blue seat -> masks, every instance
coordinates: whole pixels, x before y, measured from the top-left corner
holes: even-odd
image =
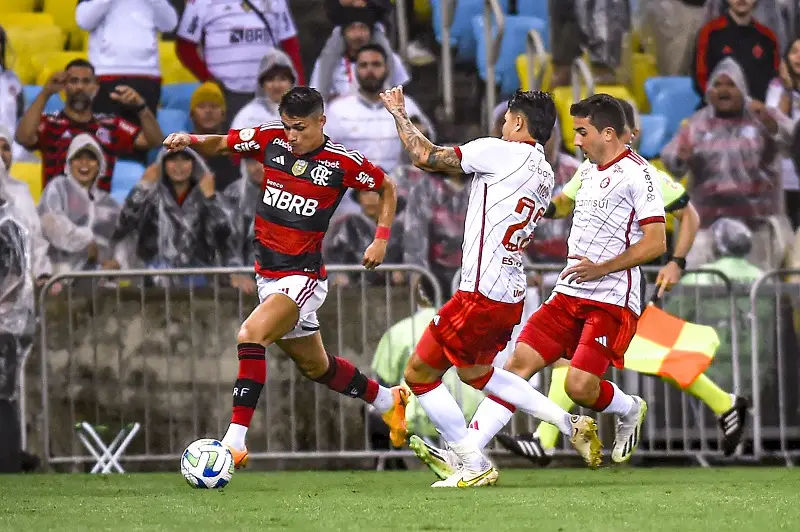
[[[532,29],[538,30],[543,40],[547,41],[547,25],[545,21],[534,17],[518,16],[507,16],[496,67],[496,80],[500,87],[500,97],[504,98],[509,96],[520,87],[521,83],[517,72],[516,63],[517,56],[525,52],[527,34]],[[479,74],[482,79],[486,81],[486,51],[484,41],[484,25],[482,16],[477,16],[472,19],[474,35],[478,44],[477,65]]]
[[[188,113],[184,111],[176,109],[159,109],[157,115],[158,122],[165,136],[175,132],[186,131],[190,128]]]
[[[661,151],[671,138],[667,133],[667,118],[662,115],[645,114],[640,116],[640,140],[638,150],[641,155],[648,159],[656,158],[660,155]]]
[[[175,109],[182,110],[188,113],[190,105],[191,96],[200,84],[195,82],[193,83],[180,83],[165,85],[162,87],[161,106],[166,109]]]
[[[672,137],[678,130],[682,121],[692,115],[696,110],[701,101],[700,96],[695,92],[690,77],[655,77],[645,81],[645,89],[650,105],[651,114],[664,116],[667,120],[667,136]]]
[[[23,88],[23,94],[26,108],[30,106],[31,104],[42,91],[42,87],[37,85],[25,85]],[[64,103],[59,94],[53,94],[48,100],[45,106],[44,112],[48,114],[58,112],[64,108]]]
[[[115,165],[111,183],[111,197],[120,204],[124,203],[125,199],[132,188],[138,183],[145,171],[145,167],[141,163],[123,160],[118,160]]]
[[[538,18],[543,20],[549,22],[548,0],[525,0],[517,3],[517,14],[523,16],[528,16]]]
[[[484,0],[457,0],[450,32],[451,36],[451,45],[455,50],[456,60],[460,62],[473,62],[477,52],[477,45],[472,28],[472,17],[483,14]],[[442,42],[441,29],[442,18],[441,13],[441,0],[431,0],[432,18],[432,23],[436,40],[440,43]],[[509,0],[500,0],[501,7],[504,13],[508,13]]]

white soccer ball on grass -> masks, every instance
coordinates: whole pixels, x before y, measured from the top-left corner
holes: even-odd
[[[181,460],[181,472],[188,484],[194,488],[205,489],[217,489],[225,487],[229,482],[234,472],[234,467],[232,454],[220,441],[213,439],[200,439],[190,444],[183,453]]]

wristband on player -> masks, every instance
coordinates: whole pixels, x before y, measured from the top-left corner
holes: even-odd
[[[682,257],[674,257],[674,256],[669,260],[672,262],[676,263],[682,271],[686,271],[686,259]]]
[[[195,135],[190,134],[189,136],[190,140],[190,144],[197,144],[200,142],[199,138]]]
[[[390,228],[385,226],[379,225],[377,228],[375,235],[375,239],[380,239],[388,241],[391,232]]]
[[[549,219],[553,218],[556,212],[556,208],[555,204],[551,202],[548,206],[544,213],[543,217]]]

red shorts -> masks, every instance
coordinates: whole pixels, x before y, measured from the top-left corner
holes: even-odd
[[[541,306],[528,320],[517,341],[528,345],[536,351],[550,364],[563,357],[571,359],[571,365],[601,377],[611,364],[620,369],[624,367],[624,354],[636,332],[638,318],[630,309],[606,303],[556,293]]]
[[[425,363],[437,369],[445,369],[452,365],[459,367],[465,367],[477,365],[490,365],[499,351],[503,350],[510,339],[514,328],[521,320],[524,302],[508,303],[494,301],[476,292],[457,291],[455,295],[443,306],[428,327],[417,345],[416,352]]]

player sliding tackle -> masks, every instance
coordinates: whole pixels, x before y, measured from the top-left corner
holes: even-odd
[[[444,372],[455,365],[462,381],[528,413],[559,427],[591,467],[599,464],[601,447],[595,422],[586,416],[572,416],[535,390],[521,377],[491,365],[496,354],[505,347],[521,317],[527,283],[520,254],[532,237],[534,228],[550,202],[555,176],[545,159],[543,146],[549,138],[555,122],[556,110],[551,95],[539,91],[517,92],[509,103],[502,139],[482,138],[452,149],[434,145],[413,125],[406,112],[402,88],[396,87],[381,94],[384,105],[394,117],[400,137],[414,164],[428,171],[455,173],[475,173],[466,218],[461,281],[458,292],[444,305],[421,338],[405,370],[405,379],[428,416],[458,458],[457,469],[433,487],[469,487],[495,484],[499,474],[470,435],[460,408],[441,381]],[[435,461],[418,439],[412,447],[430,465]]]
[[[172,151],[193,147],[208,156],[237,153],[254,159],[264,164],[263,197],[258,204],[255,220],[257,255],[255,266],[260,303],[241,326],[238,335],[239,372],[233,391],[233,411],[231,423],[222,441],[231,449],[236,468],[246,465],[248,453],[245,444],[245,437],[266,379],[266,347],[274,343],[291,357],[304,376],[346,396],[362,398],[382,413],[394,445],[401,446],[406,438],[405,407],[409,392],[399,387],[388,389],[364,375],[347,360],[327,354],[321,339],[316,311],[324,302],[328,289],[327,277],[321,254],[321,243],[332,215],[348,187],[378,191],[382,197],[375,240],[364,253],[363,265],[371,270],[383,261],[396,207],[396,186],[388,176],[359,153],[332,142],[323,132],[325,122],[323,99],[317,91],[308,87],[295,87],[284,95],[279,106],[281,120],[220,135],[195,136],[183,133],[171,134],[163,143]]]

